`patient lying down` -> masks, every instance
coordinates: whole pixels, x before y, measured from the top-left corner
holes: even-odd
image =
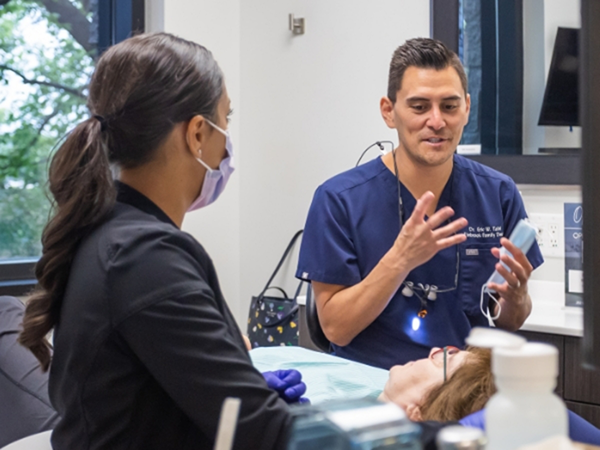
[[[403,408],[411,420],[416,421],[430,420],[443,421],[457,421],[473,412],[481,410],[496,390],[491,372],[491,353],[489,349],[470,347],[463,351],[455,347],[446,347],[444,356],[444,349],[434,347],[427,358],[392,367],[389,373],[389,378],[380,397],[384,401],[394,402]]]
[[[394,402],[403,408],[412,421],[432,420],[442,422],[454,422],[482,409],[496,390],[491,370],[491,350],[472,347],[462,351],[454,347],[446,347],[446,369],[444,378],[444,349],[432,348],[428,358],[393,367],[389,372],[334,356],[297,347],[254,348],[249,354],[260,371],[296,368],[301,371],[308,389],[306,395],[315,403],[348,398],[373,397],[378,395],[381,400]],[[600,430],[569,410],[569,434],[572,440],[600,445]]]
[[[444,379],[444,349],[432,348],[428,358],[423,359],[400,366],[395,366],[390,370],[388,380],[380,397],[381,400],[394,402],[403,408],[411,420],[416,421],[433,420],[443,422],[457,421],[475,412],[482,410],[489,399],[496,391],[493,376],[491,372],[491,350],[469,346],[464,352],[454,347],[446,347],[446,374]],[[600,445],[600,430],[573,412],[568,411],[569,429],[569,437],[575,441],[596,445]],[[471,420],[466,424],[473,424]]]

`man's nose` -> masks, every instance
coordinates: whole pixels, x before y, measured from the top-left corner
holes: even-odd
[[[434,106],[430,111],[430,114],[428,118],[427,125],[428,126],[436,131],[442,129],[446,125],[445,120],[443,116],[441,111],[438,106]]]

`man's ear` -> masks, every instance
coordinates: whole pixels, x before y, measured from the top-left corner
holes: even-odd
[[[406,409],[406,412],[407,416],[411,421],[415,422],[419,422],[423,421],[419,406],[415,404],[409,404]]]
[[[194,157],[199,157],[199,150],[201,150],[208,136],[209,128],[205,118],[201,115],[197,115],[191,118],[184,129],[186,142],[188,147],[188,151],[190,151]]]
[[[382,117],[384,121],[389,128],[396,128],[394,117],[394,105],[391,100],[387,97],[382,97],[380,101],[380,109]]]

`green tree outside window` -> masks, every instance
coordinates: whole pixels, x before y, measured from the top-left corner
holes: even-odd
[[[75,125],[89,115],[86,105],[87,89],[97,51],[97,23],[96,18],[97,0],[0,0],[0,260],[39,257],[41,253],[41,234],[51,208],[46,192],[48,163],[56,143]]]

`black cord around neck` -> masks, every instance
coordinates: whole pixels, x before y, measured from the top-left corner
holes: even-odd
[[[401,194],[401,184],[399,178],[397,165],[395,153],[395,148],[392,152],[393,156],[394,166],[394,171],[397,183],[398,191],[398,203],[399,225],[399,230],[401,230],[403,226],[403,204]]]
[[[367,152],[373,147],[378,146],[382,154],[385,150],[383,144],[391,144],[393,148],[394,144],[392,141],[386,140],[382,140],[384,141],[377,141],[369,146],[363,151],[358,160],[355,166],[356,168],[359,165],[362,159]]]

